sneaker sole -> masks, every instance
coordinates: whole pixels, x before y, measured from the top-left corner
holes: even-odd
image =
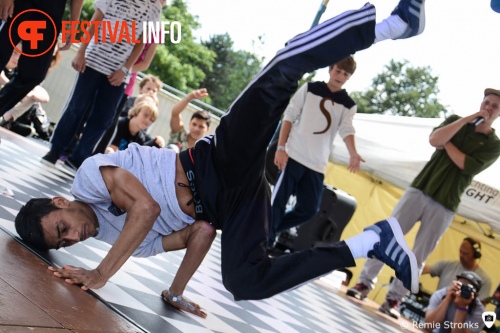
[[[51,162],[44,159],[41,159],[40,162],[41,164],[54,168],[56,168],[56,164],[55,163],[51,163]]]
[[[349,289],[346,293],[346,295],[359,300],[364,300],[366,297],[367,296],[363,297],[359,294],[354,292],[351,292]]]
[[[400,319],[400,316],[397,316],[392,313],[391,313],[390,309],[389,311],[387,311],[381,308],[379,308],[379,311],[395,319]]]
[[[389,217],[386,221],[388,222],[395,237],[398,244],[408,256],[411,268],[411,279],[412,277],[411,286],[411,293],[418,293],[419,289],[418,278],[419,280],[418,267],[416,257],[407,245],[400,227],[398,220],[394,217]]]

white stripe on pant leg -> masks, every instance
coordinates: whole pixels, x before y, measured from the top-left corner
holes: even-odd
[[[286,45],[294,44],[302,39],[307,38],[311,35],[315,34],[319,31],[324,30],[326,26],[337,23],[341,20],[349,16],[354,15],[362,16],[366,15],[366,12],[374,12],[370,14],[375,15],[375,7],[372,5],[367,3],[364,6],[357,10],[349,10],[342,13],[325,21],[298,35],[292,38],[288,41]]]
[[[275,198],[280,187],[285,173],[286,167],[285,170],[282,171],[277,181],[273,190],[271,201],[271,205],[273,205]]]
[[[285,59],[304,52],[317,46],[331,39],[352,27],[364,24],[371,21],[375,20],[375,6],[368,4],[359,10],[346,12],[345,17],[341,15],[340,20],[332,17],[332,21],[325,24],[321,24],[314,28],[311,34],[307,32],[301,35],[300,42],[295,42],[278,51],[276,55],[265,67],[246,87],[233,102],[226,112],[221,118],[225,116],[231,112],[232,107],[247,90],[256,81],[277,63]]]
[[[308,31],[294,38],[293,42],[289,41],[285,47],[277,52],[277,55],[287,51],[292,48],[309,44],[316,39],[321,38],[325,35],[337,30],[345,31],[346,29],[356,25],[360,25],[360,23],[365,23],[368,21],[375,20],[375,8],[371,5],[358,10],[354,10],[346,12],[342,15],[331,19],[317,26],[317,29]]]

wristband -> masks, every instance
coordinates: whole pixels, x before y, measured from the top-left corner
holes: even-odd
[[[468,310],[468,308],[460,307],[456,306],[456,309],[460,311],[464,311],[464,312]]]
[[[124,66],[122,66],[121,69],[127,76],[129,74],[129,70]]]
[[[188,103],[192,100],[188,97],[188,96],[187,94],[184,98]]]
[[[277,146],[277,151],[285,151],[285,146]]]

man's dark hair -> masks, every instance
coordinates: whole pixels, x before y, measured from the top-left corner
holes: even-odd
[[[207,127],[210,127],[211,119],[210,115],[207,111],[201,110],[203,111],[197,111],[192,115],[191,120],[194,118],[195,118],[206,121]]]
[[[41,224],[41,220],[51,212],[58,209],[52,202],[52,199],[44,198],[35,198],[28,201],[25,206],[21,207],[19,212],[15,219],[15,227],[17,232],[26,244],[34,247],[40,250],[48,250],[49,248],[45,240],[43,230]]]

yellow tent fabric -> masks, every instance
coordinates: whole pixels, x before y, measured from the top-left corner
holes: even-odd
[[[351,220],[344,230],[341,239],[345,239],[361,232],[365,227],[390,216],[395,205],[403,193],[402,189],[376,178],[365,172],[361,172],[354,174],[348,172],[347,168],[330,162],[325,175],[325,182],[354,196],[357,201],[357,208]],[[480,239],[482,246],[482,257],[479,264],[489,275],[492,280],[492,288],[496,287],[500,281],[500,247],[499,242],[485,236],[483,231],[489,230],[487,225],[480,225],[473,221],[456,216],[452,225],[444,235],[436,248],[426,262],[431,263],[441,260],[459,260],[459,247],[463,239],[468,236]],[[395,275],[391,268],[385,266],[378,278],[375,290],[370,293],[368,297],[379,303],[383,302],[391,276]],[[431,278],[428,274],[419,278],[425,291],[434,292],[439,278]],[[354,275],[350,287],[355,284],[365,260],[357,260],[356,267],[351,268]],[[420,223],[416,225],[405,237],[411,249],[417,231]],[[489,304],[488,308],[493,311],[494,307]]]

